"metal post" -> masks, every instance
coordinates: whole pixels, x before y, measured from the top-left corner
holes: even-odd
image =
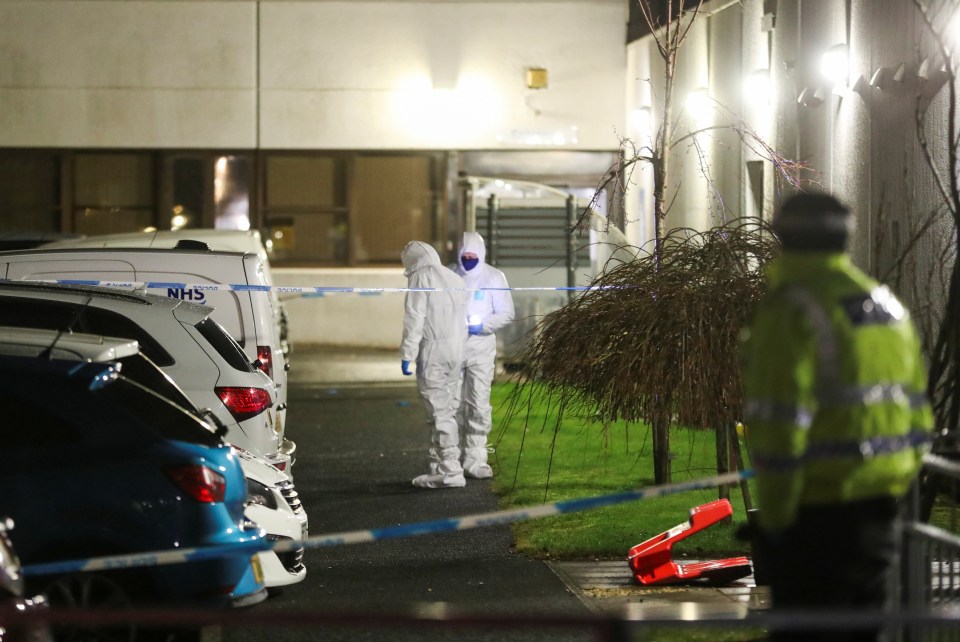
[[[569,195],[566,202],[567,216],[567,253],[566,257],[567,269],[567,287],[573,289],[576,285],[577,254],[576,235],[576,226],[577,222],[576,211],[576,197],[573,195]],[[568,292],[568,301],[572,301],[575,292],[571,289]]]
[[[463,231],[476,231],[476,209],[474,205],[474,194],[473,183],[468,180],[462,180],[460,184],[461,188],[461,193],[463,213]]]
[[[486,237],[486,263],[495,267],[498,265],[498,235],[497,228],[499,208],[499,200],[495,194],[491,194],[488,200],[488,211]]]

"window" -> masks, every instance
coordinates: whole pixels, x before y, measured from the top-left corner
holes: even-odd
[[[336,266],[399,265],[401,248],[411,240],[422,240],[440,246],[447,242],[447,230],[456,226],[453,203],[447,201],[449,156],[447,152],[347,151],[127,150],[0,150],[0,232],[36,232],[92,235],[183,228],[260,229],[272,263],[285,266]]]
[[[230,155],[231,156],[219,156],[214,163],[214,228],[221,229],[249,230],[251,226],[250,211],[250,186],[251,164],[247,157]]]
[[[8,452],[15,449],[47,450],[52,449],[62,450],[71,446],[80,444],[83,440],[75,425],[66,420],[53,409],[45,407],[34,398],[13,392],[2,392],[0,396],[0,401],[5,409],[5,424],[11,428],[4,432],[4,450]],[[44,388],[51,398],[62,390]],[[60,404],[59,408],[67,407],[62,396],[57,398]]]
[[[155,226],[156,220],[154,205],[154,172],[152,156],[146,153],[76,154],[74,162],[74,190],[73,231],[90,235],[120,232],[136,232]]]
[[[172,402],[146,388],[134,381],[121,376],[118,380],[94,393],[96,401],[107,403],[107,411],[117,429],[127,429],[130,421],[116,412],[110,412],[110,405],[125,409],[129,415],[139,418],[163,439],[170,439],[208,446],[220,445],[220,439],[200,420]]]
[[[171,198],[169,206],[169,222],[161,220],[159,225],[166,228],[167,224],[172,229],[203,227],[206,198],[206,177],[204,160],[199,157],[176,157],[171,160],[170,166],[171,182]]]
[[[307,264],[347,265],[398,264],[403,246],[413,239],[434,242],[443,238],[439,204],[442,191],[441,163],[437,154],[367,154],[342,155],[272,154],[265,161],[264,221],[272,248],[271,262],[288,265]]]
[[[21,231],[59,232],[61,227],[60,159],[58,155],[26,152],[0,154],[0,231]]]
[[[70,303],[27,298],[4,297],[0,310],[0,325],[19,327],[31,327],[55,330],[67,330],[116,337],[135,339],[140,343],[141,351],[157,364],[164,367],[175,363],[169,353],[149,334],[128,318],[114,312],[100,308]]]
[[[265,224],[273,252],[272,259],[278,262],[301,263],[347,264],[349,260],[347,240],[349,233],[348,223],[346,161],[339,156],[270,156],[266,162],[265,193]]]
[[[399,263],[401,250],[410,240],[422,240],[429,243],[438,238],[435,214],[436,208],[432,174],[432,159],[425,156],[399,156],[359,156],[355,164],[355,183],[363,188],[357,190],[351,228],[351,255],[356,263]]]
[[[253,154],[210,152],[170,152],[159,156],[159,174],[157,181],[159,196],[157,229],[176,229],[206,228],[248,230],[252,227],[251,199],[254,159]]]
[[[197,324],[196,328],[201,334],[230,366],[242,372],[256,372],[255,368],[248,360],[240,345],[217,323],[208,317]]]

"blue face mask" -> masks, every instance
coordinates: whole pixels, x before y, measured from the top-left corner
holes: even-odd
[[[463,267],[466,271],[470,271],[476,267],[479,263],[479,258],[475,258],[469,259],[461,257],[461,263]]]

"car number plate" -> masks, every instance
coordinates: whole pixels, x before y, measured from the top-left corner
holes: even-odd
[[[260,554],[254,554],[251,559],[251,563],[254,575],[255,581],[258,583],[263,583],[264,579],[264,576],[259,555]]]

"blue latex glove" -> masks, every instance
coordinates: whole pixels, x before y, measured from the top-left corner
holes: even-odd
[[[402,373],[408,376],[414,374],[410,370],[410,361],[406,360],[402,360],[401,365]]]
[[[468,326],[468,331],[470,335],[478,335],[482,333],[483,329],[483,322],[478,322],[477,324]]]

